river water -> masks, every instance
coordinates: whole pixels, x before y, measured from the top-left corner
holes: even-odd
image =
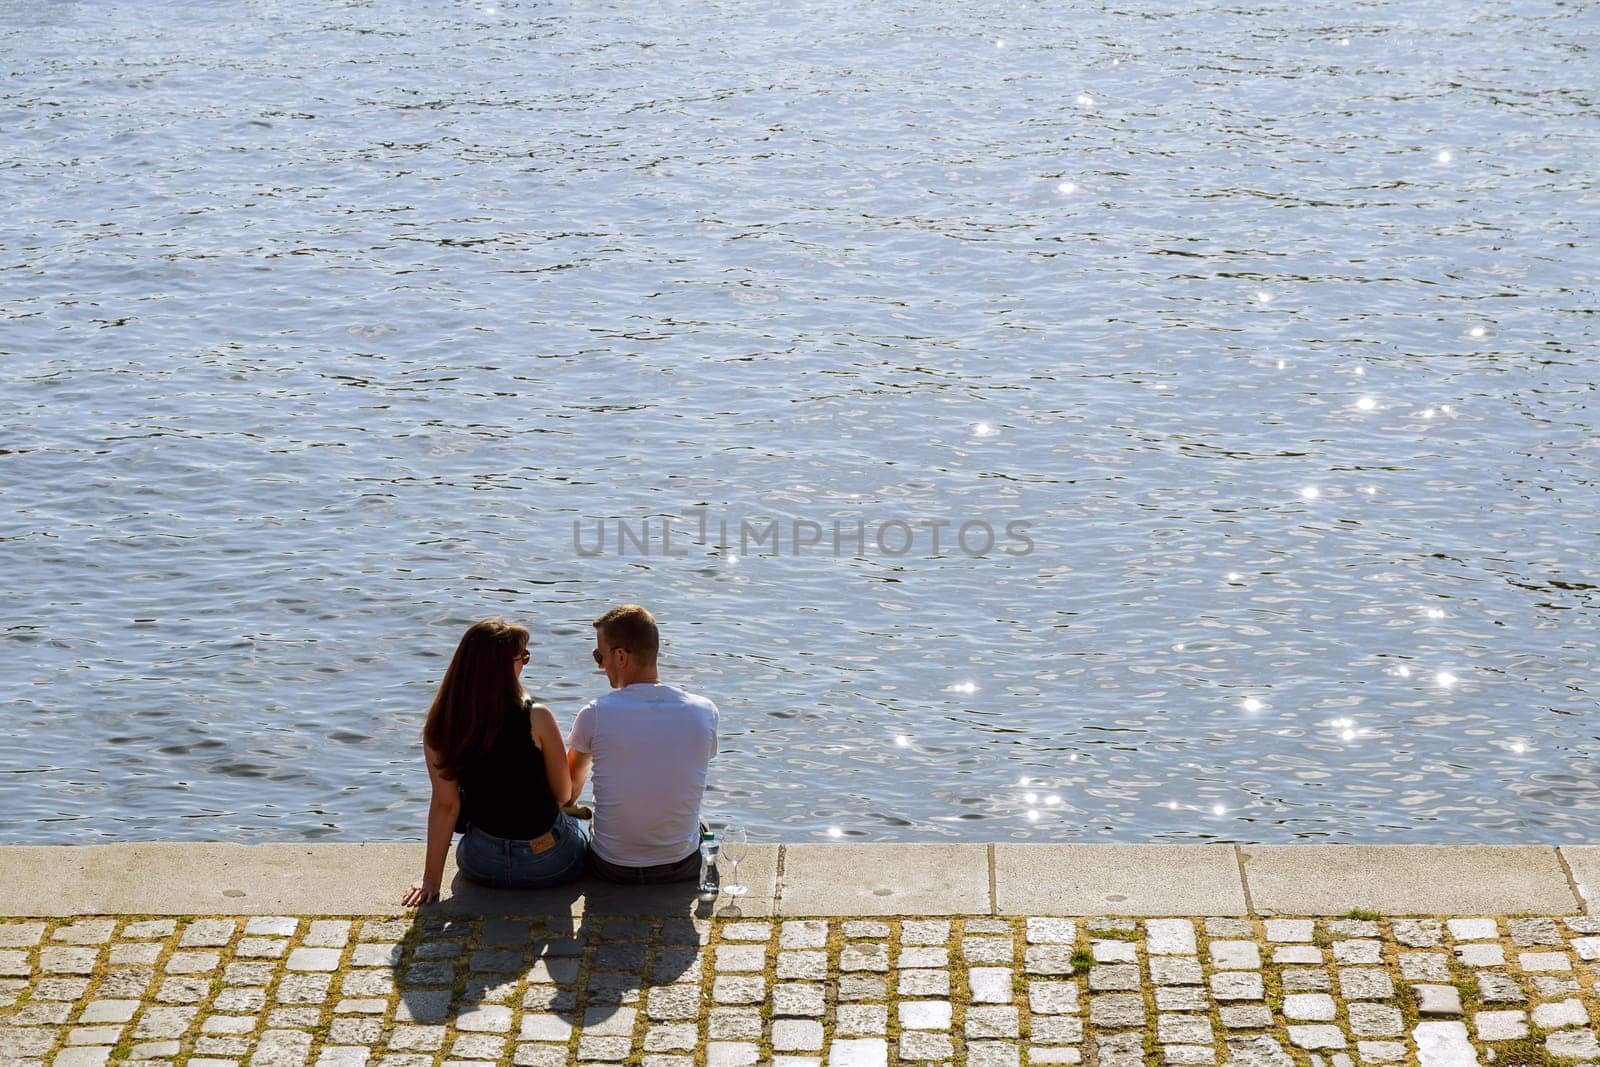
[[[1595,684],[1600,444],[1595,343],[1600,12],[1569,3],[1035,4],[98,3],[21,0],[0,7],[0,564],[0,766],[7,841],[420,839],[428,793],[418,738],[422,714],[461,629],[477,616],[508,613],[535,631],[527,684],[567,722],[605,683],[590,664],[591,619],[617,601],[651,605],[665,635],[664,677],[716,699],[723,721],[706,810],[766,840],[1570,842],[1600,833]]]

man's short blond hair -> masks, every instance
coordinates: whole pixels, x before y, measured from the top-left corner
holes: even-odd
[[[630,655],[647,664],[653,664],[657,659],[659,651],[659,631],[653,615],[644,607],[634,604],[625,604],[610,609],[594,621],[593,626],[603,636],[608,647],[626,649]]]

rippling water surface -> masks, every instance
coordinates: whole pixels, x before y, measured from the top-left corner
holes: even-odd
[[[1575,841],[1600,833],[1596,688],[1600,418],[1596,418],[1597,8],[1556,2],[1069,5],[369,3],[101,4],[24,0],[0,8],[0,411],[0,765],[7,840],[421,838],[427,794],[418,739],[421,717],[459,632],[473,617],[508,612],[536,632],[527,681],[567,721],[604,683],[589,662],[592,617],[620,600],[651,604],[664,624],[666,677],[714,697],[724,713],[709,808],[768,839]],[[707,544],[689,538],[617,554],[614,529],[705,514]],[[982,555],[953,543],[961,523],[987,523],[1000,539]],[[738,526],[776,519],[781,543],[738,545]]]

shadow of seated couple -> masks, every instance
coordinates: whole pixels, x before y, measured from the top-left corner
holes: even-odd
[[[567,1043],[575,1029],[589,1042],[631,1043],[637,1013],[648,1009],[652,1019],[694,1021],[701,1011],[701,950],[710,938],[709,918],[740,918],[739,908],[727,902],[720,908],[694,884],[619,885],[586,878],[557,888],[534,890],[489,889],[457,875],[442,902],[414,913],[403,941],[391,950],[388,964],[400,1000],[389,1039],[391,1051],[444,1052],[449,1059],[504,1060],[506,1041],[547,1043],[550,1062],[566,1062]],[[442,1048],[445,1022],[454,1022],[453,1047]],[[521,1013],[521,1028],[512,1033],[512,1019]],[[627,1055],[621,1046],[607,1053]]]

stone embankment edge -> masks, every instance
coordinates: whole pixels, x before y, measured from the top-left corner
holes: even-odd
[[[1129,916],[1346,915],[1352,908],[1388,915],[1595,915],[1589,887],[1600,885],[1600,846],[1529,845],[803,844],[752,846],[738,873],[749,892],[708,902],[687,888],[610,887],[587,879],[558,891],[498,892],[472,886],[447,867],[444,910],[492,914],[685,914],[748,916],[1124,915]],[[79,846],[0,846],[0,915],[42,917],[93,914],[186,915],[401,915],[400,894],[420,872],[422,845],[413,843],[315,844],[150,843]]]

